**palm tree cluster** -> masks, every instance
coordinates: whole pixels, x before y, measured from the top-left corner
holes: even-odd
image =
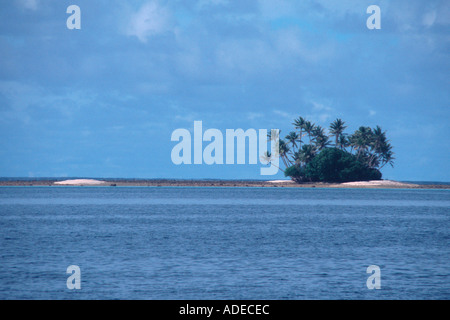
[[[286,135],[284,139],[279,139],[279,154],[286,168],[292,167],[303,168],[309,163],[325,148],[336,148],[349,153],[355,155],[356,159],[368,167],[379,170],[387,164],[393,166],[394,154],[392,150],[392,146],[386,136],[386,132],[377,125],[374,129],[362,126],[352,134],[343,133],[347,127],[342,119],[337,119],[331,123],[327,133],[324,128],[309,121],[299,116],[293,123],[295,130]]]

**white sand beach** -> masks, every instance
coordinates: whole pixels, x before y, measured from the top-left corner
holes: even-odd
[[[53,183],[56,185],[67,185],[82,186],[87,185],[85,186],[94,185],[101,185],[107,183],[104,181],[97,180],[91,179],[71,179],[73,180],[58,181]]]
[[[275,185],[280,184],[284,185],[287,184],[291,184],[294,186],[309,186],[334,187],[332,188],[341,187],[369,188],[373,187],[378,188],[384,188],[382,187],[391,188],[397,188],[406,187],[404,188],[420,187],[417,184],[407,183],[390,180],[380,180],[362,181],[358,181],[342,183],[315,183],[303,184],[297,185],[294,181],[290,180],[272,180],[267,182]]]
[[[387,186],[387,187],[391,186],[396,187],[400,187],[404,186],[406,187],[410,187],[419,186],[414,184],[409,183],[405,183],[391,180],[372,180],[370,181],[362,181],[350,182],[342,183],[339,185],[346,186],[354,186],[358,187],[358,186],[362,187],[379,186]]]

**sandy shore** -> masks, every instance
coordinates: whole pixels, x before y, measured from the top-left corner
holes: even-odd
[[[374,180],[370,181],[365,181],[349,182],[340,184],[343,186],[354,187],[374,187],[378,186],[383,187],[419,187],[419,185],[410,183],[404,183],[396,181],[388,180]]]
[[[273,180],[269,181],[266,182],[270,183],[291,183],[289,184],[295,183],[294,181],[290,180]]]
[[[107,182],[98,180],[90,179],[74,179],[70,180],[67,180],[54,182],[55,185],[63,185],[82,186],[88,186],[103,185],[107,184]]]
[[[61,181],[56,179],[26,180],[20,180],[0,181],[0,186],[51,186],[55,187],[74,186],[138,186],[161,187],[258,187],[281,188],[285,187],[296,188],[384,188],[393,189],[397,188],[420,189],[450,189],[450,185],[433,184],[421,185],[388,180],[370,181],[366,181],[343,183],[308,183],[298,184],[290,180],[271,180],[267,181],[259,180],[186,180],[164,179],[104,179],[100,180],[90,179],[74,179]]]

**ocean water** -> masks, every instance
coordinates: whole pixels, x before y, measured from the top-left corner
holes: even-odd
[[[0,187],[0,299],[290,299],[450,299],[450,190],[262,188],[151,187]],[[78,265],[81,271],[81,289],[68,290],[66,269],[71,265]],[[366,272],[369,265],[380,266],[380,289],[368,290],[366,282],[370,274]]]

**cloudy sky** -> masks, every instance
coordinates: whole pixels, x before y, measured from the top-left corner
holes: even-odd
[[[171,141],[171,134],[177,127],[192,130],[194,120],[202,120],[204,128],[231,129],[280,129],[286,134],[294,117],[302,116],[325,127],[336,118],[345,119],[350,134],[361,125],[373,127],[379,125],[385,130],[393,145],[396,158],[395,168],[383,168],[384,178],[414,181],[450,181],[449,158],[450,1],[321,0],[311,1],[252,0],[246,1],[211,0],[181,1],[145,0],[141,1],[97,0],[13,0],[0,2],[0,177],[99,177],[260,179],[260,165],[173,165],[170,154],[176,143]],[[67,7],[73,3],[81,8],[81,30],[70,30],[66,27]],[[376,3],[381,9],[381,30],[368,30],[366,7]]]

